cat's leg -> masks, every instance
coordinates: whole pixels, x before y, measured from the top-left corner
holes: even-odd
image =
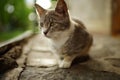
[[[72,62],[75,57],[76,56],[65,56],[65,57],[59,60],[59,68],[69,68],[71,66]]]

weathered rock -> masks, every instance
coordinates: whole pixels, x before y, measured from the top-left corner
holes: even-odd
[[[27,54],[30,50],[31,49],[30,47],[31,45],[28,41],[30,36],[32,36],[32,33],[31,32],[27,32],[22,35],[16,38],[12,39],[11,40],[0,45],[0,53],[2,52],[2,54],[0,54],[0,76],[0,80],[18,80],[18,78],[20,74],[24,68],[25,66],[25,62],[27,55]]]
[[[30,40],[28,46],[23,46],[23,53],[20,58],[15,61],[19,64],[19,67],[12,70],[3,75],[1,75],[0,80],[39,80],[120,80],[120,41],[111,37],[107,36],[98,36],[98,35],[94,37],[94,43],[90,51],[89,56],[90,54],[90,58],[88,61],[84,56],[84,59],[80,58],[76,59],[78,64],[74,63],[71,68],[67,69],[62,69],[58,68],[55,60],[55,56],[51,53],[49,46],[49,42],[47,41],[39,35],[36,35]],[[83,60],[87,60],[85,62],[81,61]]]
[[[55,59],[55,57],[51,57],[51,52],[50,54],[48,46],[45,44],[48,44],[47,41],[40,36],[39,35],[35,37],[34,40],[35,41],[32,47],[32,52],[30,52],[30,53],[27,60],[27,64],[29,64],[21,74],[20,78],[18,79],[23,80],[120,80],[120,65],[119,67],[120,61],[120,41],[107,36],[95,36],[94,39],[94,43],[91,50],[90,51],[90,58],[88,61],[84,62],[81,61],[81,59],[79,59],[79,64],[77,64],[72,65],[72,67],[68,69],[60,69],[56,67],[58,66],[50,67],[49,63],[48,65],[46,64],[50,61],[44,63],[44,59],[48,59],[52,58]],[[43,60],[43,63],[40,62],[35,59],[38,59]],[[77,62],[78,63],[78,59]]]
[[[74,66],[70,67],[72,68],[66,69],[61,69],[54,67],[44,68],[28,67],[25,69],[20,78],[20,80],[120,80],[120,75],[119,75],[115,73],[100,71],[96,71],[88,68],[88,67],[81,65],[78,65]]]
[[[7,56],[0,58],[0,73],[3,73],[7,71],[8,70],[15,68],[19,67],[18,66],[17,62],[12,58],[8,56]]]

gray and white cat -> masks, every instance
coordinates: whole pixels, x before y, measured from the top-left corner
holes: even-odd
[[[42,32],[44,36],[50,39],[52,47],[52,52],[55,54],[58,61],[58,64],[60,68],[68,68],[70,67],[72,62],[76,57],[87,56],[88,56],[88,52],[90,47],[91,47],[92,43],[93,40],[91,35],[87,32],[85,27],[84,26],[80,21],[76,19],[72,19],[70,15],[69,14],[67,6],[64,0],[58,0],[55,10],[47,10],[41,7],[40,5],[36,4],[35,5],[37,11],[40,17],[40,24]]]

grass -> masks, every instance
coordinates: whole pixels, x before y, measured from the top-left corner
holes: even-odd
[[[14,31],[4,32],[0,32],[0,42],[2,42],[8,40],[17,36],[24,32],[25,31],[20,30],[16,30]]]

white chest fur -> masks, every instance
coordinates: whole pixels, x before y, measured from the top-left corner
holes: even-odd
[[[61,32],[61,33],[59,36],[58,34],[58,38],[54,40],[51,39],[52,44],[55,49],[60,50],[60,49],[65,43],[69,38],[72,33],[73,33],[74,29],[74,25],[72,23],[70,27],[68,30]]]

